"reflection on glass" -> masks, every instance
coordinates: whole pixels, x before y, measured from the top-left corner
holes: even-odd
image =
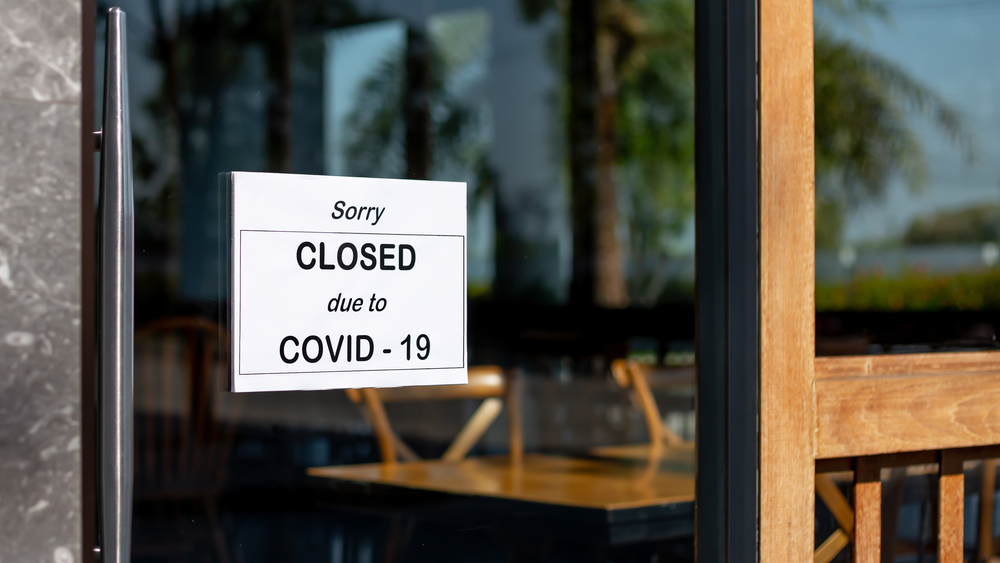
[[[521,560],[542,556],[545,561],[691,561],[693,480],[694,96],[693,2],[689,0],[459,0],[429,3],[404,0],[121,0],[128,17],[136,179],[136,560],[290,561]],[[343,391],[233,395],[219,391],[225,368],[226,272],[220,268],[219,174],[232,170],[462,181],[468,184],[469,357],[483,375],[461,393]],[[354,486],[330,474],[357,471],[353,481],[404,478],[414,459],[462,458],[467,460],[426,472],[440,482],[400,487]],[[641,525],[620,526],[581,517],[584,502],[628,511]],[[443,484],[467,494],[418,496]],[[518,447],[526,452],[518,465],[509,463]]]
[[[992,59],[1000,44],[994,30],[1000,19],[1000,12],[994,4],[817,0],[816,6],[815,67],[816,86],[816,284],[818,353],[827,354],[996,348],[996,311],[1000,310],[1000,169],[996,165],[1000,152],[1000,76]]]

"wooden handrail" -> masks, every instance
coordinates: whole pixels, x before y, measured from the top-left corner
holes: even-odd
[[[968,352],[948,352],[936,353],[817,357],[815,361],[815,376],[817,380],[829,378],[845,377],[926,374],[1000,372],[1000,351],[970,351]]]
[[[994,457],[1000,455],[1000,446],[992,446],[899,453],[820,461],[817,465],[816,487],[820,497],[832,512],[840,528],[814,552],[814,563],[828,563],[847,545],[841,534],[846,532],[853,546],[855,562],[880,562],[882,549],[888,548],[881,542],[893,540],[882,536],[882,469],[930,463],[936,464],[939,480],[935,528],[937,532],[937,560],[943,563],[961,563],[964,559],[964,495],[965,491],[963,463],[982,458],[983,481],[980,493],[985,502],[980,503],[977,561],[990,561],[994,551],[994,539],[992,533],[992,519],[996,464]],[[845,465],[854,469],[853,495],[854,499],[853,513],[834,483],[824,472],[844,470]]]

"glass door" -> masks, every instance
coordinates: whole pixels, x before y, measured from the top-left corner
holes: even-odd
[[[189,561],[692,561],[694,510],[694,195],[694,1],[690,0],[613,1],[457,0],[430,2],[395,0],[121,0],[129,19],[129,77],[135,173],[135,485],[133,561]],[[235,171],[461,181],[468,183],[468,354],[476,381],[492,387],[487,398],[466,392],[437,397],[365,390],[233,394],[222,391],[229,359],[218,344],[228,337],[221,323],[229,307],[220,254],[220,174]],[[459,456],[449,447],[470,421],[486,430]],[[101,76],[105,1],[97,7],[96,73]]]

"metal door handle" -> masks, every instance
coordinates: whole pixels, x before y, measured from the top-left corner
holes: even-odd
[[[106,43],[103,122],[102,131],[95,135],[95,143],[101,152],[98,217],[100,275],[99,286],[99,397],[100,553],[102,563],[124,563],[130,560],[133,466],[133,293],[134,228],[133,205],[132,149],[129,114],[126,48],[126,15],[120,8],[114,7],[108,10]]]

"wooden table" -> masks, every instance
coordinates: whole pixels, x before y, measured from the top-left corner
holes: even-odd
[[[336,488],[360,486],[382,498],[397,496],[418,519],[474,527],[480,525],[505,529],[514,537],[535,536],[587,543],[599,550],[621,545],[634,545],[638,542],[682,541],[693,536],[694,485],[694,460],[677,466],[649,464],[646,460],[586,459],[528,453],[520,464],[512,465],[507,456],[475,457],[451,463],[434,460],[388,464],[372,464],[309,468],[309,475],[330,481]],[[414,511],[413,494],[443,494],[447,502],[431,501]]]
[[[660,463],[660,470],[693,474],[695,470],[695,451],[693,442],[686,442],[678,445],[664,445],[659,455]],[[606,459],[629,461],[634,463],[645,462],[649,460],[651,446],[647,443],[630,444],[596,447],[589,450],[589,456]]]
[[[372,464],[309,468],[308,473],[312,476],[359,483],[367,483],[460,495],[489,497],[544,504],[609,511],[660,507],[692,502],[694,498],[694,477],[693,466],[688,470],[666,471],[659,467],[652,469],[644,462],[572,458],[528,453],[520,464],[511,464],[506,457],[475,457],[452,463],[433,460],[391,464]]]

